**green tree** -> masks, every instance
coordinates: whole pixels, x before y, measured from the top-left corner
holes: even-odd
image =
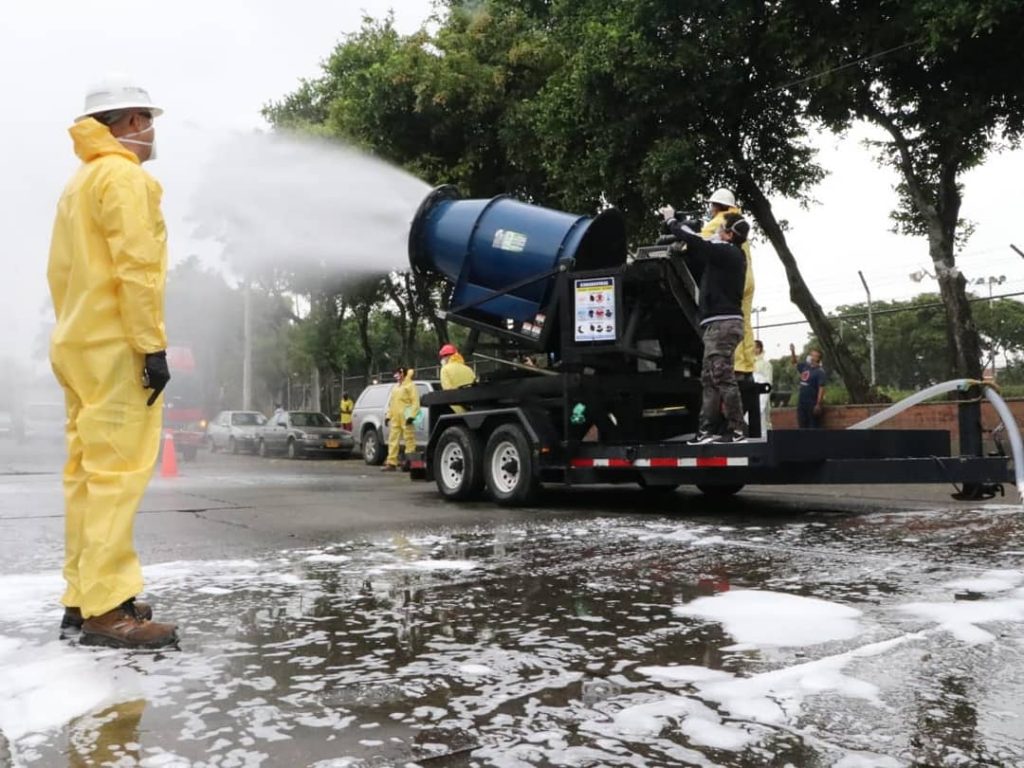
[[[780,6],[748,0],[717,6],[696,2],[669,5],[655,0],[558,0],[551,2],[491,1],[472,4],[450,2],[438,20],[437,32],[399,36],[391,20],[365,20],[362,30],[344,40],[328,60],[323,78],[302,84],[295,93],[267,107],[265,114],[277,127],[309,126],[360,144],[428,179],[454,182],[473,197],[508,191],[542,204],[588,212],[610,203],[623,210],[638,238],[653,235],[656,223],[649,213],[656,202],[695,200],[720,183],[737,187],[785,265],[793,297],[854,392],[870,397],[864,375],[806,286],[768,200],[771,194],[801,195],[822,176],[806,140],[801,108],[808,95],[799,89],[780,90],[775,86],[792,75],[777,53],[793,27]]]
[[[838,131],[860,118],[882,128],[889,139],[876,145],[880,161],[894,168],[899,174],[898,205],[893,215],[898,231],[926,234],[945,309],[949,373],[977,378],[981,372],[981,341],[967,297],[966,282],[956,265],[956,248],[970,234],[970,225],[960,219],[963,173],[981,164],[992,152],[1019,145],[1024,123],[1024,90],[1019,82],[1024,55],[1024,6],[1017,0],[822,0],[792,4],[796,45],[789,50],[793,60],[814,85],[808,109]]]

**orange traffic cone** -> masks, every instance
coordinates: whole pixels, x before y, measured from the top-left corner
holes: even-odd
[[[160,475],[164,478],[169,478],[178,477],[178,470],[173,435],[172,431],[168,430],[165,432]]]

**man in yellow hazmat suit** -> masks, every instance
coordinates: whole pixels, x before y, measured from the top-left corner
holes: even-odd
[[[400,447],[404,439],[405,453],[407,457],[416,450],[416,443],[414,422],[420,411],[420,401],[414,378],[415,371],[411,368],[398,368],[395,372],[396,385],[392,388],[388,405],[389,435],[388,439],[389,447],[388,455],[382,471],[397,472]]]
[[[340,424],[342,429],[351,432],[353,428],[353,420],[354,402],[350,397],[348,392],[343,392],[339,407],[340,415]]]
[[[157,458],[161,431],[162,391],[170,378],[165,354],[164,299],[167,254],[165,225],[160,209],[161,187],[140,165],[155,156],[154,118],[161,113],[143,88],[123,77],[112,77],[92,88],[86,96],[85,111],[68,130],[81,165],[62,192],[54,225],[47,274],[56,320],[51,340],[51,364],[66,398],[68,458],[63,477],[65,504],[64,618],[61,629],[81,628],[80,644],[132,648],[157,648],[177,643],[176,626],[152,621],[150,607],[133,600],[143,587],[141,566],[133,544],[133,521]]]
[[[755,363],[754,334],[751,320],[754,292],[754,278],[752,265],[750,243],[749,239],[742,244],[742,249],[746,258],[746,270],[742,301],[744,335],[735,352],[734,367],[735,373],[750,375],[755,371]],[[702,229],[700,235],[706,239],[714,237],[722,224],[725,215],[729,213],[742,214],[730,189],[722,188],[715,191],[708,201],[713,217]]]
[[[476,374],[465,362],[455,346],[451,344],[446,344],[439,350],[440,370],[440,378],[442,389],[447,390],[456,389],[476,383]],[[461,413],[466,410],[464,406],[458,405],[451,405],[453,412]]]

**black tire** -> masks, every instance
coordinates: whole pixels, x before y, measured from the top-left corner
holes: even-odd
[[[706,496],[710,498],[726,498],[736,495],[745,486],[743,484],[715,485],[697,484],[697,488]]]
[[[263,439],[259,439],[256,451],[259,456],[265,458],[269,458],[270,453],[268,447]]]
[[[216,453],[218,449],[215,442],[214,438],[210,435],[207,439],[209,449],[211,453]]]
[[[301,449],[293,438],[288,439],[286,454],[288,458],[293,460],[301,458],[303,454]]]
[[[193,461],[197,458],[197,454],[198,450],[196,446],[190,445],[191,446],[186,446],[182,449],[182,453],[184,460],[189,461]]]
[[[478,436],[467,428],[460,426],[453,426],[446,429],[440,436],[434,449],[433,464],[434,479],[441,494],[446,498],[452,500],[467,500],[479,497],[484,487],[483,466],[483,450]]]
[[[231,454],[236,455],[239,453],[239,448],[236,440],[233,436],[229,437],[228,447]]]
[[[533,501],[540,487],[538,473],[531,444],[522,428],[517,424],[505,424],[498,427],[488,439],[484,453],[483,473],[487,490],[495,501],[506,506],[526,505]]]
[[[363,431],[361,442],[364,461],[367,465],[376,466],[381,465],[386,457],[384,447],[382,436],[378,429],[371,427]]]

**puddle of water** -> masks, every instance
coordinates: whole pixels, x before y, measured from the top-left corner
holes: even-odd
[[[929,525],[941,540],[951,530],[939,513],[869,525],[812,526],[790,521],[719,525],[681,520],[612,519],[411,535],[276,553],[245,560],[167,563],[147,568],[148,595],[161,615],[171,614],[184,629],[180,653],[140,654],[89,650],[53,640],[59,579],[56,574],[0,576],[0,593],[21,598],[0,603],[0,675],[10,693],[0,704],[0,725],[25,765],[361,766],[410,764],[632,766],[667,765],[909,765],[916,759],[1024,762],[1021,734],[1024,574],[1012,569],[974,570],[979,555],[924,558],[893,529]],[[979,516],[973,530],[985,547],[991,536]],[[955,600],[965,589],[979,594],[979,600]]]

